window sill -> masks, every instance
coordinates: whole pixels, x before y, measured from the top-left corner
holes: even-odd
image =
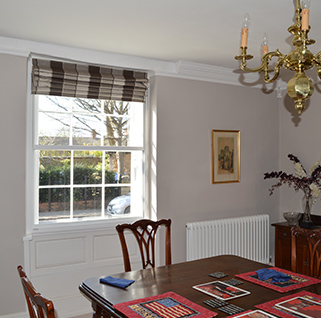
[[[40,236],[44,235],[70,233],[84,232],[88,232],[114,229],[117,224],[122,223],[131,223],[143,217],[137,215],[136,217],[132,216],[133,217],[126,217],[111,219],[103,219],[87,221],[70,222],[52,223],[45,223],[34,225],[33,229],[29,235],[34,236]]]

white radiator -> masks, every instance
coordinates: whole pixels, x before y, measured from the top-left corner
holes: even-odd
[[[188,223],[186,225],[187,253],[187,261],[224,254],[230,254],[240,256],[252,260],[268,264],[269,262],[269,215],[256,215],[251,216],[223,219],[209,221]]]

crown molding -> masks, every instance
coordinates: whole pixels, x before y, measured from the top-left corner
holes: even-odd
[[[58,59],[70,61],[88,63],[113,67],[119,67],[133,69],[137,69],[149,72],[152,74],[156,72],[169,73],[175,72],[175,63],[164,61],[122,54],[78,48],[31,41],[4,37],[0,37],[0,54],[8,54],[27,57],[31,56],[40,56],[54,59]]]
[[[179,61],[176,65],[177,69],[177,73],[182,77],[192,77],[199,80],[203,80],[230,85],[243,86],[239,79],[241,75],[242,78],[244,73],[240,73],[240,69],[233,70],[233,69],[217,66],[190,62],[188,61]],[[246,75],[246,79],[251,83],[256,83],[259,79],[259,75],[252,73]]]
[[[264,85],[269,88],[270,86],[262,83],[263,81],[258,73],[245,73],[237,69],[231,69],[223,67],[186,61],[180,61],[172,62],[122,54],[117,54],[109,52],[91,50],[31,41],[0,36],[0,54],[7,54],[26,57],[33,56],[40,56],[49,58],[67,60],[100,65],[104,65],[112,67],[118,67],[143,70],[149,72],[149,76],[165,76],[188,79],[218,83],[229,85],[243,86],[260,88]]]

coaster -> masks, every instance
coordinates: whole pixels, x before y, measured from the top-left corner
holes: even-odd
[[[216,278],[222,278],[228,276],[228,274],[222,272],[218,272],[217,270],[217,272],[209,274],[209,276]]]
[[[234,286],[240,285],[243,284],[243,283],[244,282],[237,279],[234,278],[224,281],[224,283]]]
[[[219,310],[230,315],[238,314],[239,313],[244,311],[244,309],[235,305],[231,304],[226,306],[224,306],[217,309]]]
[[[211,298],[213,299],[205,300],[204,303],[213,308],[216,308],[228,305],[229,304],[225,301],[220,300],[215,298]]]

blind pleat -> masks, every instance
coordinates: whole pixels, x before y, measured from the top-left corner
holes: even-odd
[[[101,67],[79,64],[37,59],[32,59],[33,66],[32,71],[32,94],[50,95],[71,97],[95,99],[101,99],[127,101],[140,102],[145,102],[148,89],[148,78],[147,73],[143,72],[127,70],[123,70]]]

